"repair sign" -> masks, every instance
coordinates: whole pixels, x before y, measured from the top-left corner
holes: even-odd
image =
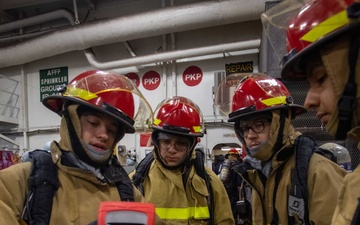
[[[226,64],[225,66],[226,76],[227,76],[234,73],[249,73],[253,72],[253,63],[252,61],[248,61],[246,62],[241,62]]]

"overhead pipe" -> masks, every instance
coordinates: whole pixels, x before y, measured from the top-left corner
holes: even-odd
[[[75,25],[75,20],[71,12],[67,10],[63,9],[59,9],[54,11],[27,18],[2,24],[0,26],[0,33],[4,33],[10,31],[19,29],[31,26],[36,25],[54,20],[63,18],[67,19],[70,23],[71,25]]]
[[[47,31],[32,32],[34,33],[20,34],[15,36],[11,36],[4,38],[0,38],[0,43],[8,43],[12,41],[24,40],[25,39],[33,38],[38,36],[52,31],[53,30],[45,30]]]
[[[23,151],[27,151],[29,147],[29,141],[27,132],[28,130],[29,124],[28,117],[29,119],[28,110],[28,105],[27,86],[27,79],[25,74],[24,65],[21,65],[21,80],[22,88],[21,92],[22,102],[22,120],[24,129],[23,130]]]
[[[171,64],[172,83],[172,96],[177,96],[177,91],[178,87],[177,82],[176,65],[175,61],[172,61]],[[173,33],[170,34],[171,42],[171,51],[175,51],[177,49],[176,46],[176,41],[175,34]],[[174,7],[174,0],[170,0],[170,6]],[[174,60],[176,60],[175,58]]]
[[[170,51],[158,53],[150,55],[140,56],[118,60],[119,61],[101,62],[97,61],[95,56],[91,49],[84,50],[87,60],[93,67],[100,69],[106,70],[110,69],[141,65],[159,62],[162,62],[174,60],[186,58],[206,55],[234,51],[238,51],[252,49],[258,49],[260,46],[260,39],[256,39],[254,40],[244,41],[231,43],[221,44],[210,46],[188,49],[184,50]]]
[[[160,35],[228,24],[259,19],[261,14],[264,10],[266,0],[254,0],[250,1],[230,0],[217,2],[211,1],[166,8],[138,14],[90,23],[80,25],[66,29],[48,33],[35,39],[28,40],[21,43],[0,48],[0,68],[9,66],[18,65],[64,53],[77,50],[82,50],[97,46]]]

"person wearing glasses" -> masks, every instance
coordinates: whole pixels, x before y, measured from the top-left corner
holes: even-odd
[[[194,102],[187,98],[178,96],[173,96],[162,101],[157,107],[155,111],[155,118],[153,124],[153,131],[151,137],[154,147],[152,153],[149,153],[139,164],[135,171],[130,174],[135,184],[144,195],[145,199],[155,205],[157,215],[168,225],[189,225],[202,224],[233,225],[234,221],[229,200],[225,189],[221,181],[212,170],[212,169],[204,166],[204,156],[195,149],[199,138],[203,137],[205,129],[202,114],[199,108]],[[145,166],[147,173],[141,172],[142,168],[148,157],[153,157],[154,159],[149,166]],[[136,181],[139,172],[144,179],[139,185]]]
[[[247,154],[242,165],[235,169],[252,187],[251,205],[252,209],[252,224],[275,224],[279,225],[302,224],[323,225],[331,223],[331,218],[336,206],[336,202],[343,178],[347,173],[343,168],[319,154],[313,154],[317,146],[315,140],[296,131],[292,123],[292,119],[306,111],[302,106],[294,104],[289,92],[283,83],[276,79],[264,74],[249,74],[241,76],[233,94],[231,110],[228,122],[234,122],[234,130]]]

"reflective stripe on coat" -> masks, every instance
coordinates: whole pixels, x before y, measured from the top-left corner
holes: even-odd
[[[206,224],[207,220],[210,216],[208,206],[207,198],[209,193],[204,180],[200,176],[195,173],[195,168],[191,167],[186,185],[186,193],[182,180],[182,175],[180,170],[168,170],[162,167],[158,161],[154,160],[150,168],[148,175],[144,181],[144,196],[147,201],[155,204],[157,215],[169,225],[189,225]],[[210,176],[214,194],[215,210],[215,224],[220,225],[233,225],[234,222],[228,197],[224,187],[221,181],[211,169],[206,168],[206,171]]]

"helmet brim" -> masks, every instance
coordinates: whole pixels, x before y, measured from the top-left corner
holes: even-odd
[[[235,122],[240,119],[247,116],[253,115],[260,114],[271,111],[284,109],[288,109],[292,110],[292,119],[293,119],[297,116],[307,112],[307,111],[303,106],[295,104],[290,104],[292,105],[285,105],[273,107],[266,108],[261,110],[251,111],[243,113],[241,113],[241,109],[237,111],[239,112],[238,114],[235,112],[233,117],[229,118],[228,121],[229,122]]]
[[[163,129],[163,128],[158,126],[154,126],[152,127],[155,132],[155,130],[157,131],[166,133],[171,134],[183,136],[188,137],[202,137],[205,135],[202,133],[185,133],[180,131],[167,129]]]
[[[317,51],[322,47],[327,44],[331,41],[345,34],[349,33],[353,30],[360,29],[360,22],[355,22],[357,23],[352,23],[329,34],[310,45],[305,48],[285,62],[281,71],[281,77],[287,80],[302,79],[306,79],[307,75],[302,60],[303,59]]]
[[[99,113],[103,113],[109,116],[117,121],[121,124],[124,125],[125,131],[125,133],[135,133],[135,129],[132,124],[125,120],[120,117],[114,115],[114,114],[95,106],[79,99],[75,98],[58,95],[53,95],[51,96],[45,97],[42,102],[44,106],[61,116],[62,108],[64,103],[66,102],[70,102],[76,104],[83,105],[99,112]]]

